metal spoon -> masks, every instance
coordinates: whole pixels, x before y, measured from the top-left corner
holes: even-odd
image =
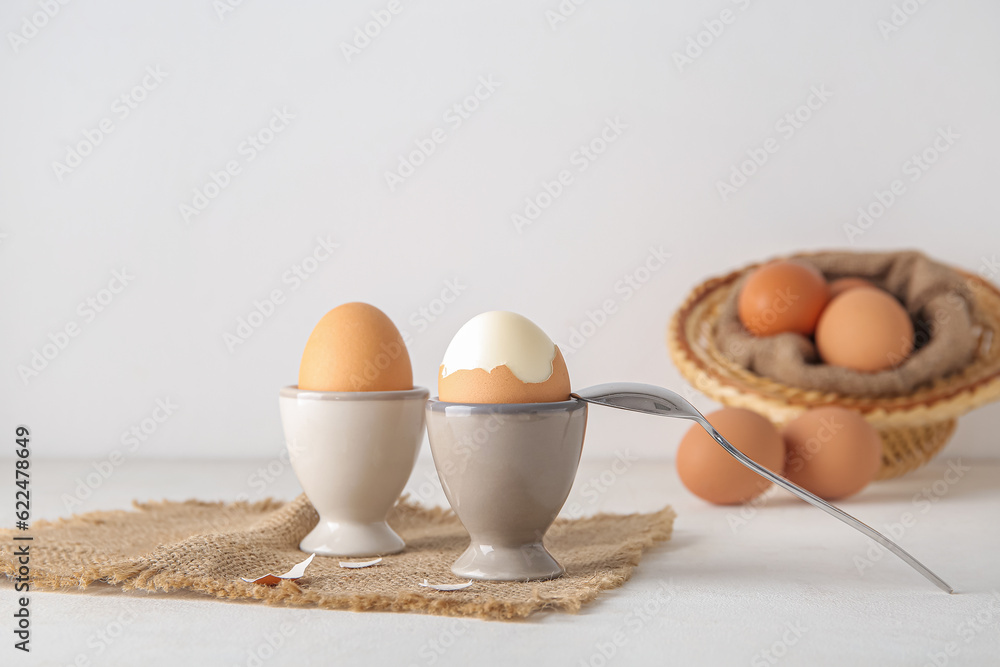
[[[571,394],[574,398],[590,403],[636,412],[696,421],[731,455],[745,466],[809,503],[860,531],[892,552],[945,592],[954,593],[953,589],[939,577],[902,548],[879,532],[843,511],[753,461],[730,443],[709,423],[703,415],[686,400],[674,392],[657,386],[637,383],[608,383],[587,388]]]

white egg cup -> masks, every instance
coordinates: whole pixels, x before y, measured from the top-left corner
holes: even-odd
[[[305,493],[319,514],[319,523],[300,543],[301,551],[328,556],[370,556],[396,553],[405,549],[405,543],[386,523],[387,516],[402,492],[414,466],[424,434],[425,404],[430,392],[425,388],[397,391],[363,392],[329,392],[300,390],[296,385],[280,389],[279,405],[291,464]]]

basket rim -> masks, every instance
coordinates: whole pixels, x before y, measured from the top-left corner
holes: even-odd
[[[822,405],[843,404],[868,416],[882,415],[892,422],[901,424],[913,421],[917,423],[952,419],[1000,397],[1000,361],[996,361],[986,374],[972,381],[956,381],[949,387],[946,380],[940,391],[923,398],[908,400],[906,396],[869,397],[801,389],[801,397],[778,396],[761,386],[752,386],[718,370],[717,365],[695,353],[692,343],[686,337],[687,323],[693,311],[709,296],[721,289],[728,288],[747,272],[774,259],[752,263],[723,275],[711,277],[695,285],[670,320],[667,332],[668,348],[677,368],[689,382],[695,382],[698,370],[719,385],[718,389],[695,386],[712,398],[729,405],[734,391],[746,402],[760,403],[765,409],[780,411],[801,410]],[[960,275],[976,283],[1000,301],[1000,290],[993,283],[963,269],[946,265]],[[747,370],[748,375],[778,387],[797,388]],[[816,251],[789,255],[783,258],[805,258],[837,251]]]

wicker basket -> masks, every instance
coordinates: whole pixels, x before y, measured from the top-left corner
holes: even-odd
[[[755,374],[733,363],[716,346],[713,331],[719,309],[743,274],[760,265],[755,264],[724,276],[710,279],[695,287],[671,320],[668,331],[668,347],[674,363],[695,388],[724,405],[746,408],[762,414],[780,427],[809,408],[825,405],[835,405],[859,411],[880,433],[883,444],[883,460],[878,479],[894,478],[924,465],[944,446],[954,432],[957,417],[1000,397],[1000,295],[995,286],[961,270],[955,270],[968,280],[976,302],[976,316],[981,329],[976,359],[964,369],[906,396],[871,398],[800,389]]]

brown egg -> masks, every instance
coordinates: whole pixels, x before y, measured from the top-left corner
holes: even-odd
[[[398,330],[392,321],[379,309],[364,303],[355,302],[341,305],[328,312],[314,328],[305,346],[299,372],[299,388],[307,390],[345,392],[409,390],[413,388],[411,364],[407,349]]]
[[[792,332],[807,335],[812,334],[822,311],[829,299],[828,287],[824,277],[818,270],[808,265],[793,261],[774,261],[758,268],[749,275],[743,286],[738,298],[738,311],[740,320],[747,329],[756,336],[768,336],[786,332]]]
[[[444,367],[439,368],[439,400],[447,402],[478,403],[531,403],[564,401],[569,400],[570,382],[567,368],[560,350],[556,346],[556,355],[552,363],[552,373],[547,380],[537,383],[525,383],[518,379],[506,365],[499,366],[488,372],[481,368],[458,370],[445,377],[441,375]]]
[[[772,484],[731,457],[700,425],[693,425],[681,440],[676,457],[677,472],[682,482],[692,493],[709,502],[722,505],[738,504],[753,499],[765,491]],[[766,418],[749,410],[738,408],[724,408],[705,416],[723,437],[751,459],[776,473],[781,473],[784,465],[785,449],[779,432]]]
[[[782,432],[786,447],[785,477],[809,491],[827,500],[842,499],[859,492],[875,478],[881,466],[882,442],[877,430],[855,411],[830,406],[808,410],[787,425]]]
[[[913,348],[914,330],[912,322],[906,311],[892,295],[880,289],[868,287],[848,290],[832,300],[821,316],[815,335],[817,349],[824,362],[831,365],[840,366],[863,372],[874,372],[884,370],[897,365],[907,358]]]
[[[855,277],[845,277],[833,281],[829,283],[830,300],[849,289],[860,287],[875,287],[872,283],[864,279]]]

